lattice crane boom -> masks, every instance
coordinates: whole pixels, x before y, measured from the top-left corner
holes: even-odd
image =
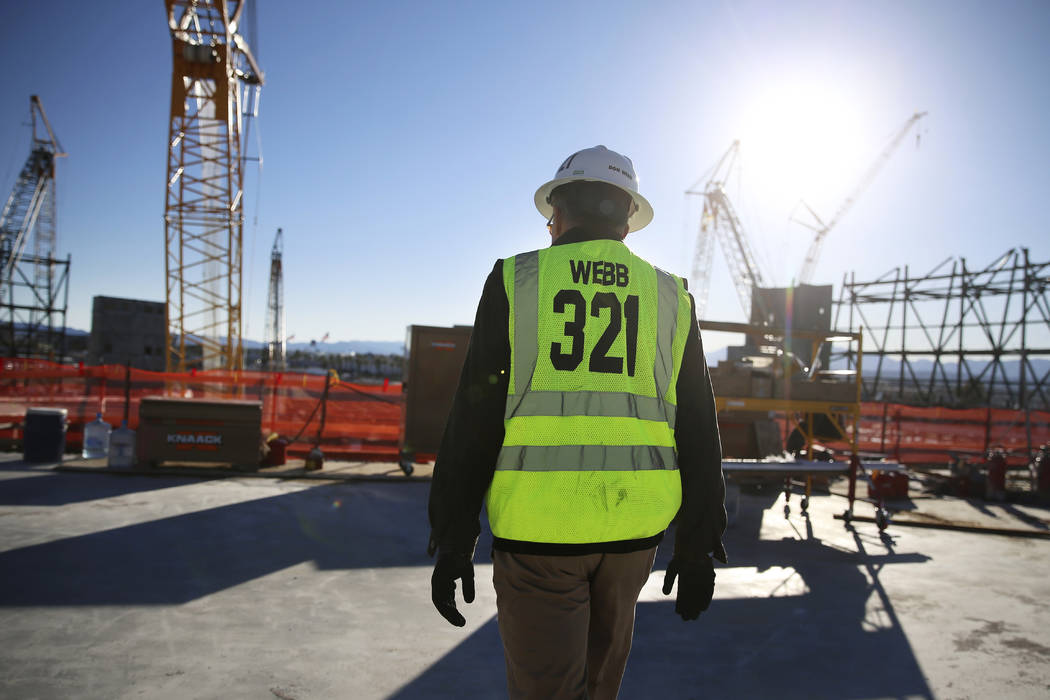
[[[34,254],[40,257],[48,257],[53,253],[55,245],[54,210],[54,200],[55,158],[67,156],[54,134],[38,96],[32,95],[30,99],[30,110],[32,126],[32,141],[31,152],[5,205],[0,218],[0,258],[2,262],[2,280],[10,280],[14,268],[20,261],[24,250],[30,238],[34,239]],[[47,135],[37,135],[38,116]],[[43,225],[37,226],[38,220]]]
[[[705,208],[709,208],[711,221],[728,264],[732,279],[745,314],[751,314],[752,290],[756,287],[766,287],[766,282],[758,266],[748,238],[738,217],[724,189],[718,188],[706,194]]]
[[[30,153],[0,214],[0,348],[0,355],[11,357],[46,357],[63,356],[65,349],[65,321],[68,297],[68,278],[69,260],[56,260],[57,231],[55,159],[66,156],[51,126],[39,97],[34,95],[30,97],[32,140]]]
[[[173,57],[165,216],[167,328],[167,369],[183,371],[192,367],[238,369],[242,368],[242,244],[244,193],[244,141],[248,120],[255,116],[258,94],[265,78],[239,26],[248,0],[165,0]]]
[[[917,122],[927,115],[927,112],[916,112],[897,130],[891,140],[865,172],[853,190],[840,205],[830,221],[825,224],[807,204],[803,203],[818,224],[815,226],[795,220],[815,232],[815,236],[809,247],[799,275],[799,284],[809,284],[813,278],[823,242],[827,235],[851,209],[859,198],[873,181],[896,150],[907,134]]]
[[[740,144],[737,139],[709,171],[695,183],[685,194],[703,197],[703,210],[692,276],[694,295],[698,316],[702,316],[706,308],[714,246],[716,239],[722,249],[735,288],[745,314],[751,315],[752,293],[753,287],[766,287],[765,278],[758,265],[747,234],[725,190],[725,185],[732,175],[739,153]],[[703,190],[696,188],[704,181]]]
[[[704,318],[710,290],[710,279],[716,242],[714,234],[710,231],[709,216],[709,211],[705,200],[700,231],[697,240],[691,278],[692,283],[690,287],[694,296],[696,314],[698,318]]]

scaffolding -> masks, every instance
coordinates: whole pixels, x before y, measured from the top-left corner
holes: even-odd
[[[166,366],[170,372],[191,369],[240,369],[242,365],[242,260],[244,136],[256,112],[263,76],[239,27],[246,0],[165,0],[173,50],[173,63],[165,212],[167,328],[166,333]]]
[[[853,273],[845,277],[835,307],[834,327],[860,328],[870,345],[864,350],[869,359],[863,379],[864,399],[924,406],[1005,408],[1026,411],[1050,409],[1050,302],[1047,292],[1050,281],[1050,262],[1033,263],[1026,248],[1011,249],[986,266],[974,269],[963,259],[948,258],[925,275],[912,276],[907,266],[895,268],[873,281],[857,282]],[[835,359],[851,369],[856,361],[848,352]]]
[[[806,514],[815,479],[842,476],[848,477],[848,507],[842,517],[851,520],[857,496],[856,489],[858,478],[869,469],[900,470],[900,465],[881,461],[864,463],[860,452],[861,390],[862,361],[864,355],[863,332],[780,328],[758,323],[746,324],[700,320],[700,331],[739,333],[759,340],[762,354],[749,358],[746,365],[765,360],[768,370],[763,378],[749,371],[740,384],[717,370],[711,373],[720,423],[734,414],[753,420],[762,417],[776,422],[788,431],[797,430],[804,447],[798,452],[807,459],[723,459],[723,472],[736,480],[759,477],[783,479],[786,516],[795,478],[803,480],[802,513]],[[818,458],[816,444],[828,440],[820,431],[834,433],[831,443],[840,445],[848,455],[847,461],[828,461]],[[852,368],[838,370],[822,367],[819,359],[828,347],[831,355],[848,355],[856,361]],[[877,503],[876,519],[883,530],[888,521],[881,503]],[[800,349],[812,360],[804,366],[797,361]]]
[[[66,156],[52,130],[39,98],[35,94],[29,98],[32,129],[31,150],[0,216],[0,355],[7,357],[39,358],[61,360],[66,353],[66,317],[68,302],[69,257],[63,260],[55,258],[57,235],[56,231],[55,158]],[[38,135],[38,124],[42,129]]]

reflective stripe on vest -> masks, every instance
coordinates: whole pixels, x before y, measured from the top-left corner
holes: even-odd
[[[538,250],[519,255],[514,258],[514,275],[513,296],[509,297],[510,317],[510,336],[513,359],[509,384],[515,395],[521,396],[526,392],[536,364],[538,349],[536,341],[538,321]],[[515,313],[516,304],[526,311],[520,315]]]
[[[673,426],[676,414],[676,406],[662,398],[647,397],[625,392],[603,392],[581,391],[572,392],[534,391],[515,396],[513,401],[507,400],[505,420],[520,416],[556,416],[579,415],[622,417],[634,417],[654,421],[666,421]]]
[[[672,379],[677,377],[677,368],[674,355],[674,347],[681,303],[679,297],[681,289],[679,281],[670,275],[658,270],[658,331],[657,346],[658,350],[654,370],[658,396],[665,396],[673,390]],[[677,357],[680,365],[681,350]],[[672,420],[671,425],[672,431],[674,426]],[[684,304],[688,309],[688,301]]]
[[[500,452],[497,464],[497,470],[558,471],[617,471],[677,469],[675,452],[672,446],[653,446],[579,445],[573,446],[557,445],[553,446],[505,446]],[[606,467],[610,464],[623,466],[612,468]],[[575,466],[553,466],[566,464]]]

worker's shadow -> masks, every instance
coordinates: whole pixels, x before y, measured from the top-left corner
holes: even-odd
[[[793,588],[758,597],[746,580],[743,594],[733,598],[729,581],[740,583],[740,574],[720,567],[725,586],[699,621],[684,622],[675,614],[673,597],[638,604],[634,640],[620,698],[766,698],[933,697],[907,638],[878,577],[884,565],[918,565],[928,560],[924,555],[894,553],[891,544],[872,533],[854,536],[855,547],[848,549],[823,544],[803,523],[798,539],[760,540],[756,530],[770,499],[764,496],[755,499],[763,508],[743,508],[737,525],[726,534],[733,567],[766,571],[776,567],[789,567],[800,580]],[[440,696],[441,688],[474,698],[506,698],[501,646],[494,618],[391,697],[402,700]],[[661,546],[654,569],[657,580],[669,560],[673,531]],[[767,517],[783,517],[778,510],[766,510]]]
[[[804,585],[800,594],[717,598],[698,621],[686,623],[675,615],[672,600],[639,604],[633,650],[620,697],[627,698],[649,697],[650,678],[666,678],[666,697],[687,698],[727,697],[830,698],[863,697],[933,697],[906,636],[878,579],[878,571],[886,564],[914,565],[928,560],[923,555],[893,554],[873,539],[866,544],[859,539],[857,553],[823,545],[818,539],[753,540],[749,542],[729,537],[734,567],[755,567],[758,572],[773,566],[791,567]],[[663,547],[655,568],[665,569],[669,556]]]
[[[464,641],[418,676],[390,696],[387,700],[429,700],[433,698],[458,697],[473,700],[505,700],[507,696],[505,668],[501,641],[495,616],[493,616]],[[654,697],[647,694],[639,697]],[[631,697],[621,694],[621,698]]]
[[[727,697],[835,698],[856,697],[932,697],[909,642],[878,577],[883,565],[919,565],[929,560],[925,555],[895,552],[892,540],[851,530],[854,546],[849,549],[822,543],[808,515],[789,519],[796,536],[777,540],[761,539],[762,518],[783,518],[777,497],[762,492],[745,494],[739,515],[725,537],[732,567],[753,568],[759,573],[778,567],[793,568],[798,595],[779,587],[763,598],[749,592],[736,598],[719,595],[698,621],[686,623],[676,616],[672,600],[639,604],[634,644],[621,695],[624,699],[647,697],[647,680],[658,677],[668,678],[665,696],[680,698]],[[671,554],[666,543],[660,549],[654,569],[665,570]],[[798,514],[799,498],[792,497],[792,512]],[[874,672],[873,661],[880,667],[893,672]],[[823,528],[840,525],[822,522]]]

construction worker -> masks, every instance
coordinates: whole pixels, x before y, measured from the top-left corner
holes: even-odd
[[[534,195],[535,206],[547,220],[552,246],[497,261],[485,284],[461,377],[436,461],[429,503],[431,555],[438,553],[432,577],[432,601],[453,626],[466,624],[453,599],[458,578],[467,604],[474,600],[473,558],[483,500],[493,535],[493,578],[510,698],[616,698],[631,645],[637,598],[651,571],[662,534],[678,514],[674,550],[664,581],[665,595],[679,581],[675,610],[684,620],[696,619],[710,604],[714,583],[713,557],[726,562],[721,540],[726,521],[720,447],[713,394],[699,335],[693,300],[682,279],[657,269],[628,250],[623,238],[651,222],[653,208],[639,192],[631,159],[598,145],[572,154]]]

